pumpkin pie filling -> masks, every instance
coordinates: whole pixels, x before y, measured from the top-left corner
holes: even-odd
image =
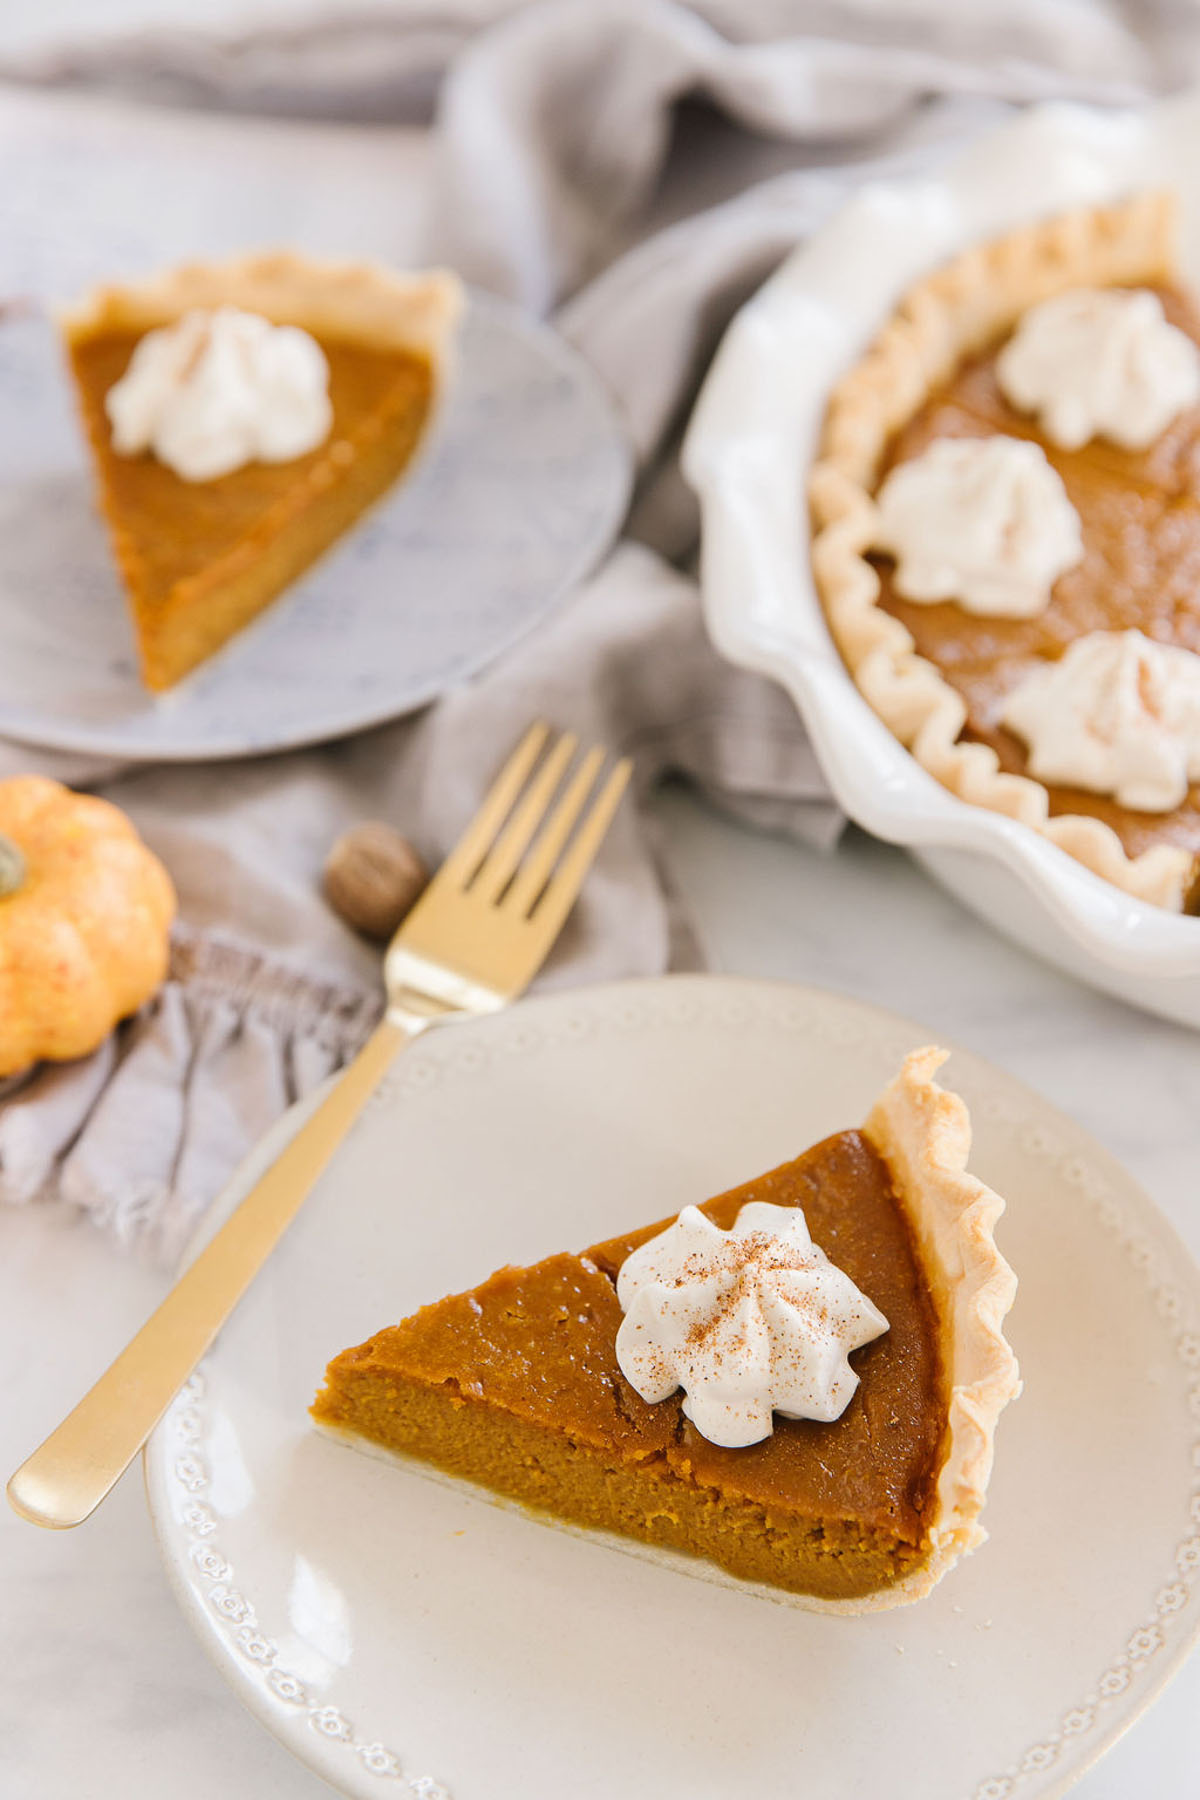
[[[700,1210],[725,1230],[749,1200],[803,1208],[813,1239],[885,1313],[891,1329],[850,1357],[861,1383],[842,1416],[831,1424],[778,1417],[771,1437],[731,1450],[706,1441],[683,1414],[680,1397],[648,1405],[623,1378],[613,1350],[622,1315],[614,1283],[625,1257],[663,1228],[663,1223],[525,1268],[503,1268],[474,1290],[439,1301],[333,1360],[312,1411],[318,1422],[354,1432],[565,1519],[706,1557],[740,1577],[826,1598],[849,1599],[888,1587],[921,1561],[944,1448],[946,1409],[937,1320],[909,1226],[885,1161],[862,1131],[840,1133],[761,1178],[711,1200]]]
[[[879,606],[906,626],[917,650],[963,698],[967,711],[963,739],[990,745],[1006,773],[1026,774],[1029,759],[1023,741],[999,722],[1006,698],[1025,677],[1089,632],[1139,629],[1156,640],[1200,654],[1200,409],[1189,408],[1145,451],[1125,451],[1097,437],[1077,451],[1065,451],[1038,433],[1029,417],[1009,407],[996,378],[997,347],[970,360],[930,396],[894,439],[880,473],[880,482],[893,468],[919,455],[937,438],[980,438],[998,434],[1035,440],[1059,475],[1082,524],[1084,561],[1058,578],[1045,611],[1032,619],[974,616],[952,602],[917,604],[897,594],[891,561],[872,556],[880,584]],[[1086,815],[1111,826],[1131,858],[1160,843],[1178,845],[1198,860],[1185,909],[1200,905],[1200,786],[1192,786],[1183,804],[1165,814],[1136,811],[1091,791],[1044,782],[1051,815]],[[1156,287],[1168,319],[1200,344],[1200,316],[1183,294]]]

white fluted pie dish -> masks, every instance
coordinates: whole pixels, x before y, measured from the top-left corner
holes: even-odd
[[[956,797],[924,771],[859,694],[830,637],[811,573],[805,487],[831,388],[863,352],[910,283],[964,249],[1044,215],[1106,202],[1146,187],[1173,186],[1180,198],[1182,275],[1200,284],[1200,94],[1192,93],[1139,113],[1104,113],[1059,104],[1029,111],[929,178],[870,185],[788,260],[733,321],[704,387],[684,446],[684,467],[702,505],[702,589],[710,632],[724,656],[781,681],[800,709],[834,793],[849,815],[876,836],[908,847],[944,885],[1003,932],[1082,979],[1152,1011],[1200,1028],[1200,921],[1145,904],[1098,877],[1032,829]]]

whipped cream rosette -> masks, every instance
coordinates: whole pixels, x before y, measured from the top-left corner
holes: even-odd
[[[1137,629],[1120,632],[1092,632],[1074,641],[1061,658],[1029,674],[1008,697],[1001,720],[1028,745],[1030,770],[1037,778],[1114,796],[1124,807],[1151,812],[1166,812],[1184,803],[1190,783],[1200,780],[1200,656],[1177,646],[1156,642]]]
[[[1080,288],[1056,295],[1027,310],[998,359],[995,373],[1006,398],[1019,410],[1035,414],[1050,441],[1065,449],[1078,449],[1095,437],[1104,437],[1121,448],[1133,450],[1149,447],[1180,413],[1200,400],[1200,352],[1190,338],[1166,319],[1160,298],[1148,290]]]
[[[650,1404],[685,1389],[683,1412],[706,1439],[723,1447],[742,1447],[772,1435],[774,1414],[830,1422],[841,1415],[859,1384],[847,1355],[889,1330],[887,1318],[812,1241],[802,1210],[754,1201],[743,1206],[731,1230],[719,1229],[696,1207],[686,1207],[669,1227],[629,1255],[618,1272],[616,1292],[625,1315],[615,1343],[618,1363],[629,1384]]]
[[[1083,558],[1080,522],[1060,478],[1038,445],[1008,437],[938,439],[921,455],[894,468],[878,493],[873,548],[892,554],[896,561],[896,588],[905,598],[924,603],[955,601],[970,613],[1023,619],[1044,611],[1056,579]]]
[[[177,323],[150,331],[138,342],[125,375],[109,391],[105,401],[117,453],[132,456],[150,450],[185,481],[211,481],[252,462],[288,462],[320,446],[332,425],[328,363],[320,346],[308,332],[291,325],[278,326],[258,315],[229,306],[188,311]]]

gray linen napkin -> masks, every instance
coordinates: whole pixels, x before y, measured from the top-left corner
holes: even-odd
[[[178,935],[170,980],[160,996],[90,1059],[34,1072],[0,1101],[0,1196],[17,1201],[54,1193],[89,1210],[121,1240],[166,1264],[177,1254],[206,1205],[278,1113],[351,1054],[378,1014],[378,958],[330,913],[316,889],[321,860],[334,835],[353,817],[397,820],[431,864],[441,859],[468,820],[497,762],[533,717],[544,716],[635,756],[639,795],[669,769],[687,773],[721,804],[780,807],[775,823],[821,845],[831,842],[840,822],[794,712],[781,691],[717,662],[700,628],[693,585],[646,548],[629,542],[520,653],[518,667],[503,662],[419,715],[325,749],[215,768],[138,770],[104,782],[104,791],[127,809],[174,874],[188,927]],[[625,806],[541,983],[546,986],[697,965],[697,949],[661,874],[650,819]],[[31,760],[28,750],[0,745],[0,772]],[[247,951],[248,943],[270,946],[270,958]]]
[[[490,774],[530,718],[541,715],[635,756],[639,799],[667,772],[680,771],[731,811],[825,847],[840,823],[794,711],[778,689],[720,663],[706,641],[690,566],[696,511],[677,469],[676,444],[705,364],[731,312],[787,251],[869,173],[917,169],[1018,100],[1056,91],[1111,101],[1152,85],[1168,48],[1181,75],[1187,63],[1169,16],[1146,11],[1140,38],[1116,13],[1077,6],[923,4],[891,14],[866,3],[804,7],[805,33],[793,28],[794,8],[759,0],[725,8],[548,0],[472,36],[460,15],[431,32],[429,15],[262,33],[220,46],[156,37],[41,62],[39,79],[102,81],[219,104],[306,113],[398,116],[455,53],[443,86],[430,253],[544,311],[571,294],[558,323],[605,379],[632,436],[641,475],[627,540],[542,631],[482,676],[416,717],[320,750],[217,767],[116,769],[0,743],[0,776],[32,767],[102,791],[127,809],[174,874],[183,920],[164,992],[91,1058],[11,1082],[0,1099],[0,1198],[21,1201],[54,1193],[88,1210],[124,1243],[169,1262],[240,1158],[284,1107],[351,1055],[379,1010],[377,957],[326,909],[316,887],[321,860],[334,835],[357,817],[389,817],[436,863],[473,811]],[[693,965],[699,953],[661,869],[645,810],[625,807],[543,980],[544,986]],[[668,156],[672,104],[694,91],[763,138],[733,131],[716,112],[685,121],[690,156]],[[753,183],[786,160],[802,167]],[[363,183],[379,180],[374,160],[364,157]]]

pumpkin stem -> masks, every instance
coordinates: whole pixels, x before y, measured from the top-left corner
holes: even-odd
[[[24,856],[16,843],[0,832],[0,898],[13,893],[22,885],[26,874],[26,864]]]

